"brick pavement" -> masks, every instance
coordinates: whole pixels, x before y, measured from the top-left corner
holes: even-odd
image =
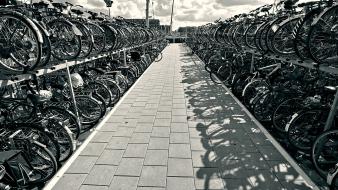
[[[122,102],[114,113],[99,131],[56,184],[53,189],[58,190],[163,190],[227,189],[231,190],[250,189],[309,189],[302,178],[280,154],[240,107],[224,89],[212,83],[197,58],[187,54],[187,49],[181,45],[175,44],[167,47],[163,53],[163,60],[157,63],[153,63],[147,72]]]

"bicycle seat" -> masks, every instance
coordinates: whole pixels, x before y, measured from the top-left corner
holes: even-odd
[[[80,15],[84,14],[84,12],[80,10],[76,9],[71,9],[72,12],[78,15]]]
[[[52,5],[56,8],[60,9],[64,9],[68,7],[67,6],[65,3],[52,3]]]

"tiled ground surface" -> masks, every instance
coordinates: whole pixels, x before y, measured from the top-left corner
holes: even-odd
[[[165,190],[226,189],[233,190],[255,189],[260,190],[269,189],[273,190],[284,189],[310,189],[305,185],[304,181],[279,153],[225,90],[211,82],[198,59],[187,54],[187,49],[181,45],[173,44],[164,50],[162,61],[153,64],[145,75],[124,100],[113,115],[92,140],[54,187],[55,190]]]

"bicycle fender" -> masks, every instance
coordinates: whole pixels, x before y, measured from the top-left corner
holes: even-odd
[[[36,19],[32,19],[32,21],[33,21],[36,26],[37,24],[38,29],[39,28],[41,32],[45,34],[45,35],[49,37],[50,35],[50,34],[47,30],[47,29],[42,26]]]

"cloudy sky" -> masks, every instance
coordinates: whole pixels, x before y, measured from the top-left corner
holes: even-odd
[[[240,13],[247,12],[261,5],[269,3],[272,4],[274,0],[175,0],[174,13],[174,24],[173,28],[176,29],[180,26],[186,26],[199,25],[214,21],[220,18],[227,18]],[[112,16],[122,16],[126,18],[145,18],[145,10],[146,0],[115,0],[111,8],[111,12]],[[161,24],[169,24],[170,22],[171,6],[172,0],[150,0],[150,15],[152,15],[152,10],[154,10],[154,17],[161,20]],[[80,4],[87,8],[107,12],[107,8],[105,6],[104,0],[67,0],[76,4]]]

